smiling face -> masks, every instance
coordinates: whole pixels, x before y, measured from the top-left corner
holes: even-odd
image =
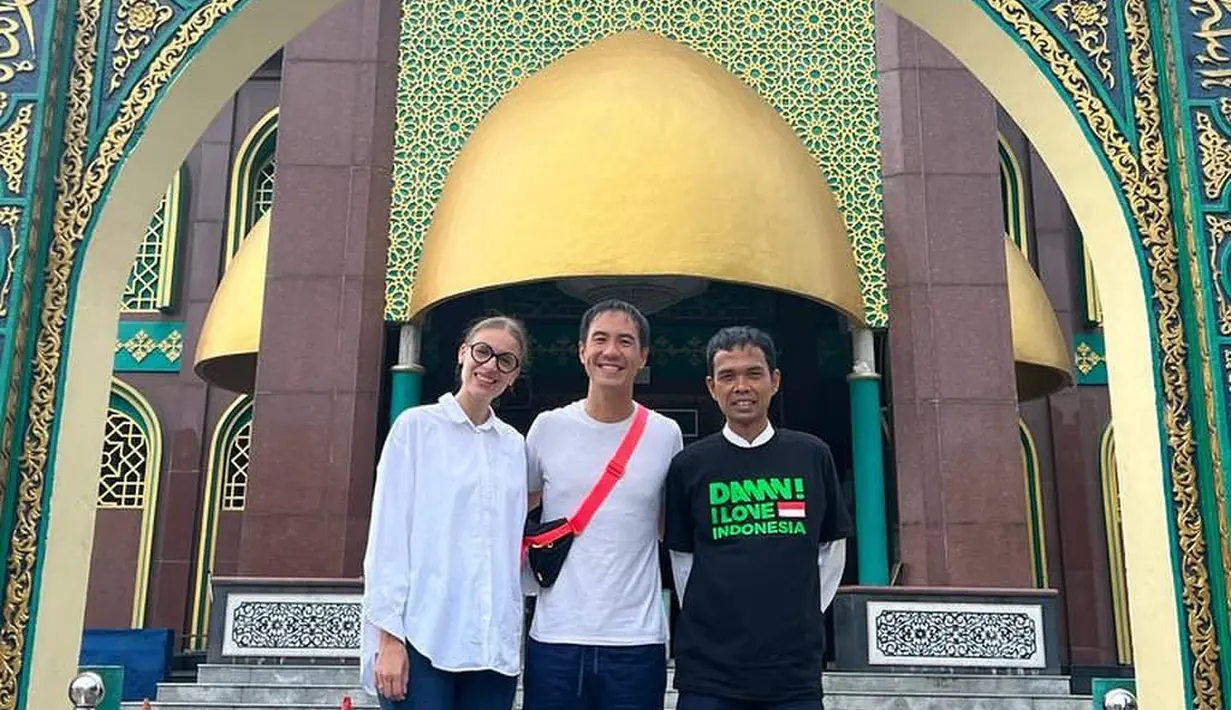
[[[592,386],[618,388],[631,390],[636,373],[646,364],[648,349],[640,342],[637,324],[626,314],[620,311],[606,311],[596,315],[589,327],[584,340],[579,347],[579,357],[588,376]]]
[[[713,375],[707,378],[707,386],[711,395],[729,422],[742,428],[755,429],[768,419],[768,410],[772,399],[779,389],[780,372],[771,369],[762,350],[754,345],[742,345],[730,350],[718,350],[713,357]]]
[[[458,348],[458,361],[461,366],[461,389],[478,401],[489,402],[500,396],[518,376],[523,355],[520,343],[510,330],[494,327],[477,330],[468,341]]]

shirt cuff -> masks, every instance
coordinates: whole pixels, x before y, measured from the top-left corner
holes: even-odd
[[[400,640],[406,641],[406,634],[404,622],[400,610],[396,611],[385,609],[364,609],[364,618],[367,622]]]

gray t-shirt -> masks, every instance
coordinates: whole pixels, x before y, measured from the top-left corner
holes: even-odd
[[[651,411],[639,444],[628,463],[624,474],[581,535],[575,540],[555,585],[539,591],[530,636],[543,643],[620,646],[665,643],[667,632],[658,554],[658,543],[666,473],[673,456],[682,449],[682,434],[676,421]],[[594,486],[631,425],[632,417],[616,423],[602,423],[587,415],[583,400],[538,415],[527,434],[529,491],[543,491],[543,521],[572,516]]]

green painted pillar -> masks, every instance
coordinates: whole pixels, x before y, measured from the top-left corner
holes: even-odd
[[[405,410],[420,404],[423,369],[419,362],[419,326],[410,324],[403,324],[400,331],[399,354],[398,363],[391,368],[390,422],[394,421]]]
[[[424,369],[418,365],[405,365],[399,364],[392,367],[390,409],[390,422],[394,420],[404,411],[419,404],[421,399],[421,382]]]
[[[859,578],[860,585],[885,586],[889,585],[888,532],[887,526],[880,398],[880,375],[876,372],[874,347],[871,330],[856,328],[853,332],[854,363],[848,381],[850,386],[852,438],[856,504],[855,508]]]

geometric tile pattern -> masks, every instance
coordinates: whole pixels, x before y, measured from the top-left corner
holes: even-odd
[[[243,511],[246,504],[246,492],[251,451],[252,421],[250,417],[236,429],[231,439],[224,444],[223,483],[221,506],[222,511]]]
[[[132,416],[126,412],[113,408],[108,411],[104,440],[97,504],[98,508],[140,509],[144,507],[146,491],[146,478],[151,450],[149,436],[140,423]]]

